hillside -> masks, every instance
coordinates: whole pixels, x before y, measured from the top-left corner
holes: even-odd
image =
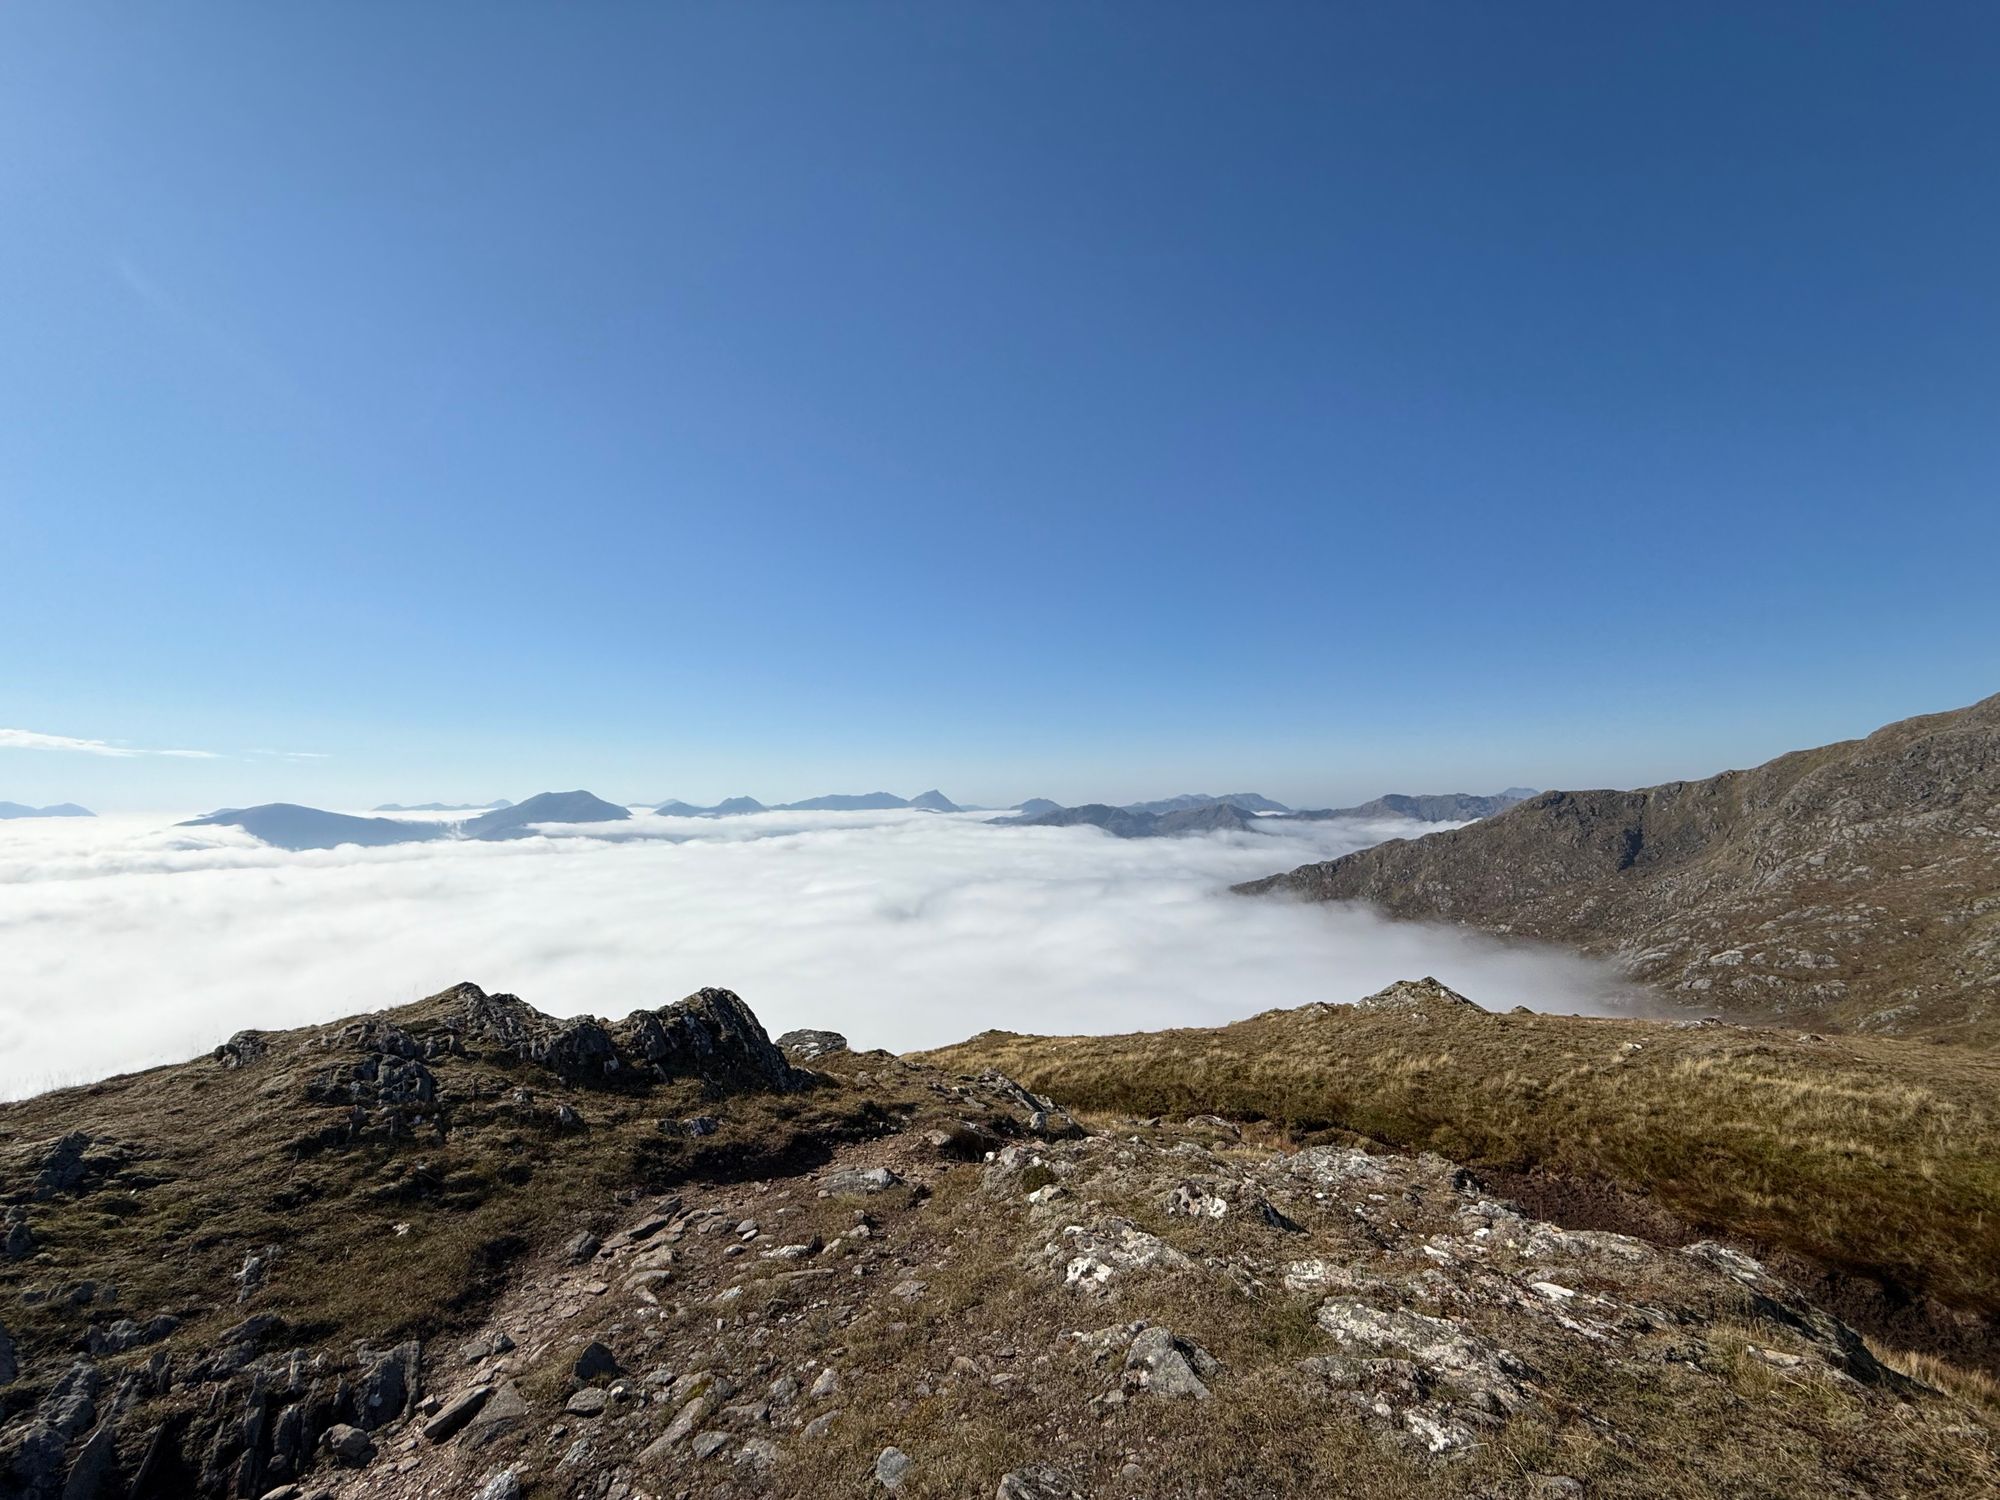
[[[0,819],[72,817],[95,817],[90,810],[73,803],[62,803],[37,807],[8,801],[0,801]]]
[[[1396,986],[1358,1003],[1269,1012],[1229,1026],[1108,1036],[1038,1037],[993,1031],[922,1057],[953,1070],[996,1068],[1081,1110],[1167,1116],[1207,1112],[1402,1150],[1430,1150],[1496,1175],[1552,1206],[1673,1235],[1718,1233],[1838,1278],[1879,1310],[1912,1309],[1928,1297],[1947,1328],[1963,1313],[1978,1320],[1983,1358],[2000,1367],[1991,1323],[2000,1306],[2000,1062],[1984,1052],[1871,1037],[1831,1039],[1713,1023],[1490,1013],[1434,981]]]
[[[1960,1363],[1880,1354],[1743,1246],[1659,1229],[1604,1233],[1577,1204],[1526,1205],[1444,1159],[1329,1130],[1328,1088],[1356,1097],[1364,1075],[1393,1080],[1377,1113],[1448,1105],[1456,1052],[1482,1027],[1547,1065],[1555,1099],[1603,1097],[1605,1074],[1651,1099],[1662,1066],[1701,1102],[1760,1075],[1758,1034],[1695,1028],[1677,1052],[1636,1024],[1486,1016],[1434,986],[1400,986],[1362,1008],[1315,1007],[1214,1032],[1078,1043],[987,1035],[928,1060],[850,1053],[831,1032],[791,1033],[784,1055],[735,995],[714,989],[616,1023],[555,1018],[465,984],[412,1006],[294,1032],[241,1034],[201,1059],[0,1107],[0,1471],[24,1500],[310,1495],[336,1500],[609,1496],[995,1496],[1002,1500],[1397,1497],[1972,1494],[1998,1485],[1989,1397]],[[1908,1239],[1941,1293],[1991,1297],[1993,1079],[1902,1077],[1898,1043],[1801,1062],[1797,1079],[1760,1131],[1801,1128],[1888,1154],[1915,1211],[1949,1205],[1968,1236],[1955,1252],[1924,1232]],[[1070,1077],[1084,1095],[1173,1104],[1173,1117],[1070,1114],[983,1063],[1000,1054]],[[1789,1168],[1843,1194],[1858,1179],[1830,1148]],[[1280,1036],[1343,1064],[1281,1072]],[[1195,1096],[1242,1109],[1242,1122],[1179,1112]],[[1711,1138],[1725,1160],[1758,1146],[1718,1122]],[[1482,1069],[1490,1105],[1527,1086]],[[1172,1076],[1143,1067],[1164,1044],[1185,1059]],[[1479,1141],[1433,1131],[1428,1144],[1472,1151]]]
[[[1474,826],[1386,844],[1238,887],[1247,893],[1368,902],[1397,917],[1442,920],[1568,944],[1617,958],[1633,976],[1688,1004],[1756,1017],[1986,1041],[2000,1037],[2000,695],[1962,710],[1901,721],[1864,738],[1786,755],[1754,769],[1631,791],[1545,792]]]

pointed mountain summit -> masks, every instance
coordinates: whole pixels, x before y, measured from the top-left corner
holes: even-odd
[[[957,812],[963,810],[948,798],[939,790],[934,788],[910,799],[907,805],[913,808],[938,812]]]

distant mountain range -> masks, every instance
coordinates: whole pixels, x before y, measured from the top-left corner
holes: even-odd
[[[1182,794],[1171,798],[1122,805],[1126,811],[1159,814],[1167,814],[1227,803],[1253,813],[1285,813],[1291,810],[1284,804],[1254,792],[1240,792],[1220,795],[1200,794]]]
[[[885,792],[861,794],[833,794],[771,807],[747,796],[732,798],[713,806],[704,807],[672,799],[655,807],[654,812],[661,815],[691,817],[722,817],[770,811],[876,811],[908,808],[936,812],[956,812],[968,810],[953,802],[936,788],[907,799]]]
[[[543,793],[518,804],[508,804],[461,823],[415,822],[376,817],[361,817],[286,803],[267,804],[245,809],[224,809],[177,826],[230,826],[241,828],[264,843],[294,852],[350,845],[374,847],[452,838],[494,841],[533,836],[535,824],[608,822],[630,819],[629,810],[580,791]]]
[[[509,808],[513,804],[506,798],[482,804],[448,804],[437,802],[407,805],[401,804],[385,804],[375,807],[372,811],[380,813],[429,812],[462,811],[476,812]]]
[[[1236,793],[1214,798],[1196,794],[1122,806],[1094,803],[1065,808],[1041,798],[1022,805],[1018,815],[988,820],[997,825],[1053,827],[1087,825],[1100,827],[1120,838],[1157,837],[1228,829],[1261,831],[1262,825],[1281,822],[1395,818],[1425,822],[1461,822],[1482,818],[1512,806],[1533,792],[1515,788],[1486,797],[1460,793],[1416,795],[1390,794],[1350,808],[1295,811],[1258,793]]]
[[[45,817],[95,817],[93,812],[76,804],[66,803],[37,807],[0,800],[0,819],[11,819]]]
[[[1092,804],[988,820],[995,825],[1039,827],[1096,826],[1120,838],[1152,838],[1228,829],[1239,830],[1253,828],[1262,819],[1234,803],[1220,801],[1188,806],[1173,806],[1167,812],[1154,812],[1139,808]]]
[[[1372,903],[1393,916],[1460,923],[1506,934],[1563,942],[1619,959],[1630,974],[1686,1001],[1748,1015],[1937,1034],[1971,1041],[2000,1037],[2000,695],[1964,709],[1901,721],[1864,738],[1788,754],[1756,768],[1635,790],[1548,791],[1466,828],[1388,843],[1238,887],[1246,892]]]
[[[989,820],[1013,826],[1098,826],[1122,838],[1148,838],[1224,830],[1252,830],[1273,821],[1395,817],[1423,821],[1466,821],[1514,804],[1520,789],[1485,797],[1456,794],[1413,796],[1393,794],[1353,808],[1296,812],[1258,793],[1192,794],[1122,806],[1095,803],[1066,808],[1047,799],[1029,799],[1009,815]],[[493,840],[532,836],[535,825],[621,821],[630,818],[629,809],[581,791],[542,793],[519,804],[497,801],[463,822],[417,821],[351,815],[286,803],[218,811],[180,826],[236,826],[273,846],[297,851],[352,844],[370,847],[447,838]],[[708,807],[670,799],[652,809],[658,816],[719,818],[771,811],[878,811],[907,809],[942,813],[975,812],[933,789],[908,799],[889,793],[833,794],[771,807],[743,795]],[[475,811],[472,807],[433,803],[407,807],[391,804],[375,811],[436,812]],[[15,804],[0,804],[0,816],[32,815],[32,810],[5,812]]]
[[[1415,795],[1387,794],[1366,803],[1346,808],[1302,811],[1291,815],[1300,820],[1320,821],[1339,819],[1400,818],[1428,822],[1465,822],[1493,816],[1536,794],[1533,789],[1511,788],[1498,794],[1482,795],[1460,793]]]

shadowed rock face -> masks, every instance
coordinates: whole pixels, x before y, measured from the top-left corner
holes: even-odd
[[[614,1024],[591,1018],[560,1019],[547,1016],[512,995],[487,995],[475,985],[461,985],[455,993],[463,1005],[463,1042],[475,1046],[496,1046],[572,1081],[606,1086],[694,1078],[719,1088],[793,1091],[808,1082],[787,1061],[747,1005],[731,991],[709,988],[658,1010],[635,1012]]]
[[[1503,933],[1560,941],[1619,958],[1633,975],[1693,1004],[1755,1015],[1819,1018],[1886,1031],[1931,1030],[1987,1041],[2000,1031],[2000,756],[2000,695],[1962,710],[1899,722],[1862,739],[1790,754],[1754,769],[1631,791],[1548,791],[1473,827],[1382,845],[1236,888],[1242,892],[1369,902],[1398,917],[1449,920]]]

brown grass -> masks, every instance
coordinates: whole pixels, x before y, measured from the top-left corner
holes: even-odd
[[[1228,1027],[1095,1037],[1035,1037],[993,1031],[922,1056],[955,1071],[995,1067],[1073,1108],[1176,1117],[1205,1112],[1273,1122],[1296,1134],[1347,1131],[1394,1148],[1431,1150],[1479,1168],[1560,1174],[1640,1193],[1692,1226],[1806,1257],[1839,1273],[1870,1276],[1985,1316],[2000,1310],[2000,1061],[1989,1053],[1879,1039],[1804,1040],[1778,1032],[1478,1011],[1441,1005],[1420,1014],[1326,1007],[1265,1014]]]

